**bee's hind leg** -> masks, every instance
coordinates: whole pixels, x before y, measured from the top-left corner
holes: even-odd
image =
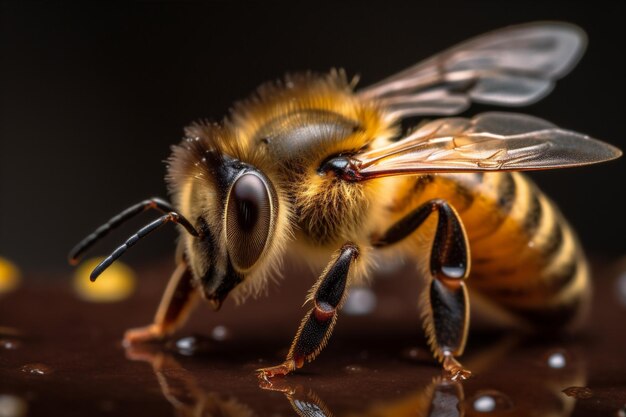
[[[266,380],[275,376],[285,375],[303,366],[305,362],[311,362],[325,346],[331,334],[337,318],[337,311],[345,297],[350,267],[359,255],[358,247],[348,242],[340,249],[339,253],[330,264],[312,288],[309,297],[315,303],[312,309],[307,313],[300,326],[285,360],[282,364],[272,367],[257,370],[258,376]]]
[[[425,302],[422,306],[424,323],[429,343],[434,354],[443,364],[444,369],[452,380],[468,378],[472,373],[465,369],[456,358],[462,354],[465,346],[469,324],[469,301],[465,281],[470,271],[470,258],[468,241],[460,218],[454,209],[445,200],[435,199],[423,204],[393,225],[385,234],[374,242],[375,247],[383,247],[398,242],[416,231],[433,212],[439,213],[431,254]]]
[[[138,343],[159,340],[172,333],[184,323],[198,298],[196,289],[192,286],[192,276],[185,261],[181,261],[173,273],[169,281],[152,324],[144,327],[130,329],[126,331],[124,338],[124,345],[128,346]]]

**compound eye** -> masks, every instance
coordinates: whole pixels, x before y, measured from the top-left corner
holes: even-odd
[[[234,266],[238,271],[243,272],[249,269],[257,262],[267,243],[269,235],[272,216],[272,208],[269,191],[267,185],[257,174],[248,173],[240,176],[233,185],[227,202],[226,215],[227,248]]]

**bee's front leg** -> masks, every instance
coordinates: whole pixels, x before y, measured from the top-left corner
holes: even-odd
[[[311,292],[311,297],[314,303],[313,308],[307,313],[300,326],[285,360],[282,364],[273,367],[258,369],[259,378],[265,379],[280,375],[285,375],[303,366],[305,361],[309,362],[313,360],[326,345],[336,321],[337,311],[345,296],[350,267],[358,256],[360,250],[354,245],[348,242],[340,249],[339,253],[315,284]]]
[[[126,346],[138,343],[159,340],[172,333],[184,323],[197,299],[197,292],[192,283],[192,277],[186,262],[181,261],[173,273],[169,281],[152,324],[144,327],[130,329],[126,331],[124,338],[124,343]]]
[[[445,200],[435,199],[425,203],[394,224],[385,234],[374,242],[375,247],[383,247],[398,242],[416,231],[432,213],[437,212],[438,218],[431,254],[429,269],[430,274],[427,291],[426,303],[422,306],[426,333],[434,354],[442,363],[452,380],[468,378],[472,373],[465,369],[456,358],[462,354],[465,346],[469,324],[469,300],[465,280],[469,276],[470,264],[470,257],[468,240],[458,213]]]

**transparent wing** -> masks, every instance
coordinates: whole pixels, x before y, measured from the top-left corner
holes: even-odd
[[[506,106],[522,106],[538,101],[550,92],[556,80],[567,74],[576,64],[582,55],[586,46],[586,36],[582,29],[570,24],[555,22],[537,22],[502,29],[471,39],[369,87],[357,92],[362,99],[375,99],[390,110],[390,117],[398,118],[421,115],[451,115],[460,113],[468,107],[471,101]]]
[[[579,133],[561,129],[551,123],[535,117],[516,113],[491,112],[479,115],[471,119],[463,118],[444,118],[427,123],[402,140],[381,148],[355,155],[362,179],[393,175],[417,173],[496,171],[513,170],[517,171],[562,168],[597,163],[617,158],[622,152],[613,146]]]

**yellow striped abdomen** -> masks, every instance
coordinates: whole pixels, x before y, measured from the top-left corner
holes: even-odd
[[[470,290],[518,317],[540,326],[563,326],[573,322],[588,302],[590,287],[587,263],[574,232],[553,203],[524,174],[513,172],[428,175],[409,178],[402,185],[391,209],[394,216],[400,217],[424,202],[434,198],[444,198],[457,210],[464,224],[469,241],[471,256],[471,271],[468,283]]]

